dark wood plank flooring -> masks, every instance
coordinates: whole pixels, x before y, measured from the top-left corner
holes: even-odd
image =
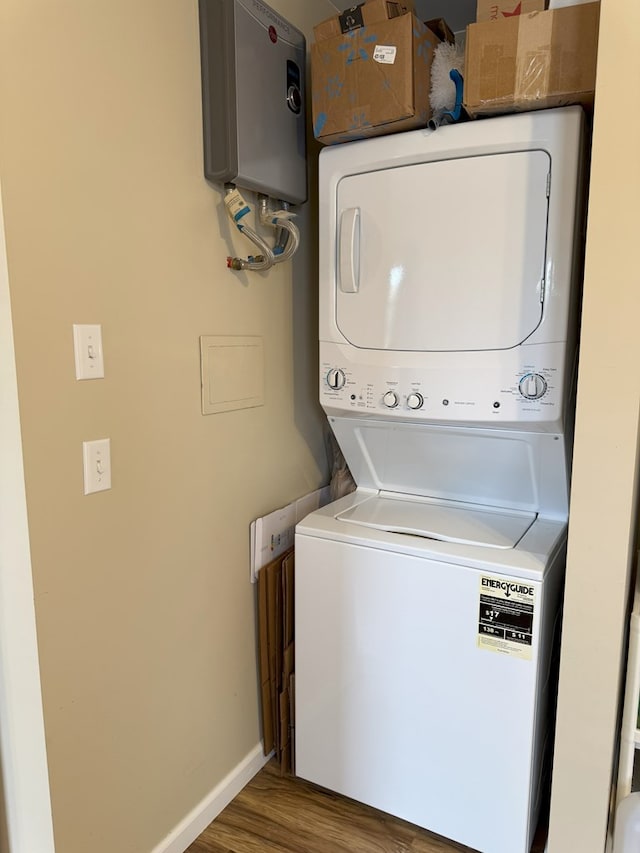
[[[280,776],[277,765],[271,761],[245,788],[188,849],[187,853],[462,853],[471,853],[470,848],[448,841],[388,815],[298,779]],[[534,845],[532,853],[541,853],[544,845],[542,839]]]

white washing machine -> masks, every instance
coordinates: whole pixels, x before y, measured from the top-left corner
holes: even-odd
[[[533,523],[526,515],[471,509],[390,496],[370,496],[358,492],[311,516],[296,541],[297,602],[296,669],[297,774],[302,777],[484,852],[519,853],[529,852],[537,814],[548,701],[547,679],[564,557],[565,526],[555,521]],[[471,542],[429,541],[423,532],[428,528]],[[386,532],[394,516],[403,528],[419,528],[420,536]]]
[[[320,399],[358,486],[356,492],[308,516],[296,530],[296,774],[486,853],[528,853],[538,817],[542,763],[550,715],[550,660],[562,584],[568,512],[572,375],[575,370],[579,264],[583,116],[579,107],[524,114],[369,140],[324,150],[320,159]]]

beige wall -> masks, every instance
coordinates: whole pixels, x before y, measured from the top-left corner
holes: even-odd
[[[634,552],[637,511],[637,462],[640,391],[640,268],[638,262],[640,210],[640,117],[625,81],[640,81],[640,7],[636,0],[602,0],[581,345],[565,606],[549,853],[602,853],[607,825],[609,794],[618,729],[618,689],[626,619],[628,579]]]
[[[220,213],[220,194],[203,180],[197,3],[174,0],[65,0],[7,0],[0,11],[0,159],[16,351],[29,520],[56,847],[62,853],[146,853],[259,742],[253,587],[249,585],[248,528],[251,519],[313,489],[327,479],[321,420],[316,403],[315,227],[307,213],[300,218],[306,247],[294,263],[266,275],[232,274],[223,264],[231,245],[228,223]],[[240,412],[201,416],[198,337],[203,334],[260,335],[265,340],[265,406]],[[90,383],[74,380],[72,323],[102,323],[107,378]],[[87,498],[82,495],[82,440],[111,437],[113,489]],[[302,3],[282,0],[272,4],[303,28],[332,11],[326,0]],[[249,247],[234,236],[234,252],[245,255]]]

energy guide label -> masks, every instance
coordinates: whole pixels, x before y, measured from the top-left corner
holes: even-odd
[[[493,652],[524,659],[531,659],[532,655],[533,627],[535,602],[535,587],[525,581],[514,581],[499,577],[482,575],[480,579],[478,628],[478,647]]]

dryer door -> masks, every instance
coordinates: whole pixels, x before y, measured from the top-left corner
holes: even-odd
[[[535,331],[542,317],[543,306],[550,157],[545,151],[534,150],[423,163],[345,177],[339,183],[337,195],[338,258],[336,276],[336,322],[348,342],[359,348],[412,351],[504,350],[518,345]]]

